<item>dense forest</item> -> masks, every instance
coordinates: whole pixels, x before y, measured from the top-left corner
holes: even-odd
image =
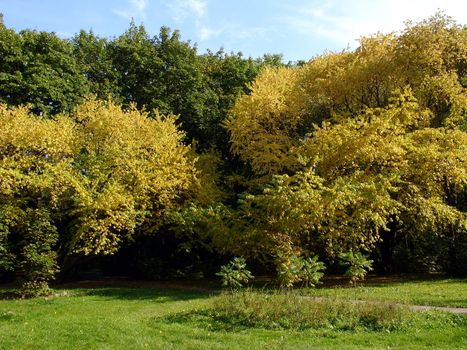
[[[182,41],[179,32],[164,27],[152,38],[142,25],[131,24],[125,33],[116,38],[103,38],[84,30],[67,40],[53,33],[27,30],[17,32],[6,27],[0,18],[0,278],[6,281],[18,278],[25,290],[43,290],[50,281],[108,275],[141,278],[182,278],[211,277],[234,256],[245,258],[253,273],[286,278],[285,286],[300,280],[293,272],[299,262],[314,257],[325,263],[328,273],[340,273],[339,255],[360,253],[373,260],[376,273],[433,272],[467,275],[467,27],[440,13],[419,23],[407,22],[403,31],[360,38],[358,49],[324,53],[307,61],[284,64],[280,55],[268,55],[255,59],[224,51],[199,53],[193,43]]]

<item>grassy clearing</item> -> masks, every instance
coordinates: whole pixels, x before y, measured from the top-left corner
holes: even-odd
[[[308,295],[320,297],[340,298],[348,300],[359,300],[382,301],[394,302],[418,305],[447,306],[454,307],[467,307],[467,279],[435,279],[431,280],[407,280],[393,282],[389,283],[385,280],[377,281],[379,280],[371,281],[365,285],[354,288],[347,285],[344,286],[340,285],[332,287],[309,289],[303,291]]]
[[[467,347],[467,317],[434,312],[417,314],[401,327],[364,327],[359,323],[347,329],[329,324],[323,327],[311,328],[298,326],[292,322],[269,327],[265,320],[258,323],[235,323],[230,314],[219,315],[222,305],[226,305],[225,295],[210,295],[204,292],[168,289],[142,288],[111,288],[59,290],[62,296],[49,298],[39,298],[27,300],[0,300],[0,349],[218,349],[308,349],[312,347],[318,349],[360,349],[364,348],[379,349],[395,348],[406,349],[461,349]],[[258,301],[256,297],[249,301],[254,304],[268,305],[265,298]],[[280,295],[272,309],[280,310]],[[352,316],[350,320],[359,319]]]

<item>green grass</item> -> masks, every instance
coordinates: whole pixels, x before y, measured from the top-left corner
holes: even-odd
[[[410,311],[408,307],[395,304],[376,302],[366,302],[356,303],[343,300],[335,300],[328,298],[317,300],[304,296],[295,291],[266,291],[245,290],[233,293],[224,293],[214,300],[213,307],[201,314],[217,322],[217,327],[222,328],[228,326],[244,326],[250,328],[283,329],[327,329],[343,331],[370,330],[391,332],[417,323],[419,314]]]
[[[432,280],[405,280],[393,282],[375,282],[371,281],[365,285],[354,288],[350,285],[310,289],[305,290],[308,295],[320,297],[342,298],[349,300],[361,300],[384,301],[396,302],[417,305],[447,306],[454,307],[467,307],[467,279],[434,279]]]
[[[279,328],[273,329],[259,325],[236,325],[212,316],[215,304],[225,297],[204,292],[170,289],[140,288],[111,288],[57,290],[68,294],[55,297],[24,300],[0,300],[0,349],[229,349],[389,349],[467,349],[467,316],[451,315],[435,312],[417,314],[407,326],[394,330],[375,331],[357,328],[345,331],[330,327],[295,330]],[[384,287],[377,290],[383,293]]]

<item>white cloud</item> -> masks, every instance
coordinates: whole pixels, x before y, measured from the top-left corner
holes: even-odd
[[[202,41],[210,39],[216,37],[220,36],[224,31],[223,29],[218,29],[210,28],[199,23],[198,28],[198,35],[200,40]]]
[[[193,11],[198,17],[202,17],[205,14],[207,5],[206,1],[200,0],[185,0],[184,2],[187,8]]]
[[[176,0],[174,1],[170,1],[167,6],[168,6],[172,13],[172,19],[177,22],[181,22],[185,20],[189,17],[193,17],[199,19],[205,16],[207,9],[207,0]]]
[[[386,33],[401,30],[406,20],[420,20],[433,15],[439,10],[443,10],[446,14],[451,16],[460,23],[467,23],[467,2],[460,0],[446,0],[442,2],[435,0],[330,0],[326,1],[307,1],[305,6],[298,8],[286,7],[286,14],[281,19],[287,26],[301,33],[310,35],[316,38],[328,39],[341,45],[355,43],[358,38],[379,32]]]
[[[216,28],[210,27],[204,24],[200,21],[196,21],[196,25],[198,29],[198,36],[200,41],[203,41],[222,36],[224,40],[228,43],[232,43],[236,41],[248,39],[253,38],[258,38],[263,37],[269,32],[269,28],[259,27],[247,27],[243,25],[237,23],[231,22],[225,22]]]
[[[140,12],[144,12],[148,4],[148,0],[130,0],[130,3],[134,6],[136,10]]]
[[[138,18],[145,18],[146,16],[146,9],[149,3],[149,0],[128,0],[128,4],[129,6],[128,8],[123,10],[121,9],[114,9],[113,12],[117,15],[127,19]]]

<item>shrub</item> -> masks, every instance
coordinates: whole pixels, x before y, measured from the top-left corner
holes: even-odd
[[[323,262],[318,261],[318,255],[311,258],[307,258],[303,259],[303,264],[301,272],[301,278],[304,285],[308,287],[315,287],[316,285],[321,283],[320,281],[324,274],[323,272],[326,268]]]
[[[359,252],[354,253],[352,250],[347,253],[341,253],[338,257],[342,260],[341,264],[348,267],[345,273],[346,276],[350,277],[350,282],[355,286],[358,281],[363,281],[367,273],[373,269],[372,266],[373,260],[370,260],[365,256]]]
[[[324,263],[318,261],[318,257],[306,258],[300,256],[290,255],[279,255],[277,262],[277,279],[281,287],[291,288],[295,284],[301,282],[306,286],[314,287],[324,275],[323,270],[325,270]]]
[[[222,266],[220,271],[216,275],[222,277],[222,284],[224,287],[228,287],[232,289],[242,288],[246,284],[252,279],[254,278],[252,274],[246,267],[246,260],[242,257],[236,257],[226,265]]]
[[[277,281],[281,287],[291,288],[296,283],[300,282],[300,272],[303,265],[303,261],[300,257],[292,255],[279,255],[277,262]]]
[[[10,271],[14,269],[14,255],[10,253],[10,248],[8,243],[8,239],[9,233],[8,227],[0,222],[0,271]]]
[[[56,262],[56,253],[53,249],[57,242],[58,236],[56,228],[50,222],[50,218],[48,212],[42,209],[27,209],[27,220],[24,228],[22,240],[20,244],[21,247],[19,261],[19,266],[24,273],[24,279],[21,284],[20,295],[23,297],[30,297],[48,294],[50,292],[49,285],[49,281],[53,280],[58,269]]]

